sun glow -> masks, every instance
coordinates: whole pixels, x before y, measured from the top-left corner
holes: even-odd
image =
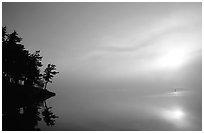
[[[166,53],[161,57],[158,59],[156,64],[157,64],[159,68],[172,69],[178,68],[183,65],[183,64],[185,61],[186,53],[184,51],[186,50],[173,50],[171,51]]]
[[[166,119],[173,120],[182,120],[184,118],[185,114],[186,113],[182,112],[184,111],[178,108],[176,108],[172,110],[165,110],[163,111],[163,115]]]
[[[184,115],[183,111],[179,110],[175,110],[170,113],[172,114],[171,117],[175,119],[179,119],[183,118]]]

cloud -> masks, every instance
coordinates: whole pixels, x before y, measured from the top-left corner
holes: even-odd
[[[200,13],[197,12],[197,10],[177,10],[171,12],[168,14],[157,19],[154,19],[150,22],[146,23],[140,27],[134,25],[134,23],[129,23],[132,25],[127,25],[123,21],[119,22],[115,25],[123,27],[118,29],[113,26],[116,30],[110,33],[105,34],[101,34],[101,39],[98,38],[98,44],[90,48],[87,52],[81,53],[78,57],[75,62],[77,65],[75,72],[86,75],[88,72],[90,76],[91,75],[95,75],[94,77],[102,76],[103,77],[128,77],[142,75],[149,75],[159,71],[161,72],[166,69],[159,66],[159,65],[163,66],[161,61],[173,53],[178,54],[178,56],[186,57],[181,61],[185,62],[189,62],[192,55],[197,51],[201,50],[201,20]],[[130,17],[130,20],[127,19],[125,22],[130,21],[134,19]],[[171,66],[177,66],[176,64]],[[182,65],[185,63],[181,63]]]
[[[201,28],[201,17],[199,13],[195,13],[195,11],[187,10],[183,11],[175,11],[155,20],[156,19],[152,19],[149,23],[145,22],[143,23],[145,24],[139,27],[136,24],[132,23],[130,25],[124,24],[125,23],[119,21],[117,25],[121,25],[115,30],[115,33],[108,34],[102,35],[101,46],[102,48],[117,49],[131,49],[137,47],[142,47],[146,45],[148,41],[152,41],[157,39],[164,35],[168,34],[172,32],[179,32],[186,31],[187,29],[187,33],[190,29],[199,28]],[[133,18],[129,18],[131,19],[125,21],[135,21],[135,22],[140,21],[135,18],[135,20]],[[126,26],[121,26],[124,25]]]

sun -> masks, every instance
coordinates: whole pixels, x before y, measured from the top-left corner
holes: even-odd
[[[172,69],[178,68],[183,65],[183,62],[184,64],[186,54],[184,50],[174,50],[170,51],[166,53],[165,53],[160,57],[158,59],[156,63],[157,64],[159,68]]]

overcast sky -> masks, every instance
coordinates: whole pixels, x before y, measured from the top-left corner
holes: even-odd
[[[193,60],[195,56],[201,56],[201,3],[3,3],[3,26],[6,25],[10,31],[15,29],[23,39],[26,48],[32,51],[37,50],[41,50],[44,60],[44,64],[49,63],[55,63],[62,74],[69,74],[78,76],[87,75],[96,78],[100,77],[105,78],[134,77],[134,78],[143,76],[153,72],[159,73],[165,71],[169,71],[174,72]],[[165,61],[172,55],[176,55],[179,59],[174,62]]]

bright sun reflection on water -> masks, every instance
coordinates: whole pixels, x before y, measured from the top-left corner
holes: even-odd
[[[164,117],[170,120],[182,120],[184,118],[185,114],[181,109],[177,108],[176,109],[168,110],[164,110],[163,113]]]
[[[183,111],[179,110],[175,110],[171,112],[171,115],[173,119],[180,119],[184,117],[184,115]]]
[[[167,122],[172,125],[174,125],[174,127],[179,129],[188,128],[188,121],[186,119],[186,115],[185,110],[184,112],[181,108],[177,107],[172,107],[174,108],[164,108],[160,110],[160,117]]]

